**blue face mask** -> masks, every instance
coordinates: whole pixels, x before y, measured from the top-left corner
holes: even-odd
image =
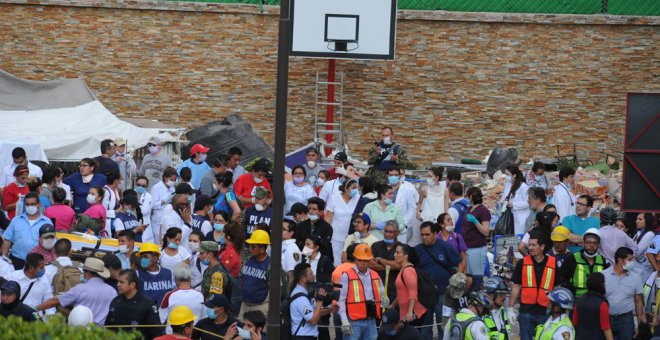
[[[223,223],[215,223],[213,227],[214,227],[214,230],[219,231],[223,231],[224,229],[225,224]]]
[[[188,196],[188,201],[189,205],[191,202],[192,204],[193,198],[192,196]]]
[[[344,182],[344,178],[341,177],[337,179],[340,184],[343,184]]]
[[[178,249],[178,245],[171,241],[168,244],[168,248],[173,249]]]
[[[217,312],[216,314],[215,310],[208,308],[207,311],[207,315],[209,319],[215,319],[217,316]]]
[[[224,235],[221,235],[218,241],[218,242],[220,245],[224,245],[225,244],[225,240]]]
[[[44,276],[46,271],[45,272],[45,268],[40,270],[37,273],[37,277],[40,278]]]
[[[395,175],[388,177],[388,183],[393,186],[394,186],[400,183],[400,177]]]
[[[151,263],[151,260],[147,258],[144,257],[140,259],[140,265],[141,267],[146,269]]]
[[[360,238],[363,238],[367,237],[368,234],[366,233],[360,233]]]
[[[391,205],[392,203],[392,199],[388,198],[386,198],[385,200],[384,198],[384,203],[387,205]]]
[[[146,192],[146,188],[140,186],[136,186],[135,189],[135,191],[139,194],[144,194]]]
[[[209,260],[207,259],[203,259],[200,261],[202,265],[208,266],[209,264]]]
[[[349,192],[349,196],[352,198],[358,195],[359,192],[357,188],[354,189],[353,189]]]
[[[384,243],[390,245],[394,243],[396,241],[393,239],[385,239],[382,241],[386,242]]]
[[[81,283],[86,283],[87,281],[87,280],[84,276],[84,274],[81,274]]]

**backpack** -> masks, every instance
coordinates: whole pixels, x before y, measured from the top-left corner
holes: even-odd
[[[68,291],[75,286],[81,283],[81,276],[82,274],[78,268],[79,263],[75,262],[71,265],[63,266],[55,260],[52,264],[58,269],[52,280],[53,296],[55,296]],[[71,312],[72,308],[62,307],[64,306],[58,306],[58,311],[62,312],[66,316]]]
[[[449,333],[449,340],[461,340],[465,338],[465,333],[471,323],[479,319],[478,317],[474,317],[467,319],[463,321],[458,321],[454,315],[451,319]]]
[[[105,234],[105,222],[100,219],[91,218],[87,215],[81,214],[76,214],[76,224],[72,227],[72,231],[75,231],[83,233],[89,233],[90,230],[94,235],[104,236],[102,235]]]
[[[461,231],[462,229],[462,222],[467,213],[468,207],[465,203],[459,200],[452,205],[453,208],[455,208],[459,215],[457,221],[455,221],[455,230]]]
[[[411,268],[416,271],[417,281],[418,286],[417,289],[417,293],[418,297],[423,297],[418,300],[424,307],[430,310],[434,308],[437,304],[440,296],[438,288],[433,279],[427,272],[423,270],[419,270],[414,267]],[[402,281],[405,286],[405,282],[402,269],[401,275]]]
[[[306,323],[304,317],[296,330],[292,335],[291,328],[291,317],[290,306],[293,301],[301,297],[305,297],[309,296],[305,293],[301,292],[295,294],[289,298],[283,300],[281,304],[280,317],[280,340],[289,340],[296,336],[301,327]]]

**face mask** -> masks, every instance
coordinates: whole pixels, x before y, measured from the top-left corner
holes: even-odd
[[[571,187],[571,184],[570,183],[566,185],[567,189],[569,189],[570,191]]]
[[[265,209],[265,207],[261,204],[255,204],[255,209],[258,211],[264,211]]]
[[[38,210],[38,207],[36,206],[26,206],[25,209],[28,215],[33,215],[37,214]]]
[[[318,186],[322,186],[326,183],[325,182],[322,178],[318,178],[316,181],[316,185]]]
[[[195,242],[189,241],[188,246],[191,252],[196,252],[199,248],[200,244],[199,242]]]
[[[343,177],[341,177],[336,180],[341,184],[343,184],[345,180]]]
[[[434,186],[435,184],[435,182],[433,178],[428,178],[426,179],[428,186]]]
[[[302,251],[302,254],[308,257],[312,255],[314,251],[313,249],[306,246],[305,246]]]
[[[393,239],[385,239],[383,240],[385,244],[389,245],[393,244],[395,240]]]
[[[135,189],[136,192],[141,195],[142,193],[143,195],[146,191],[146,188],[140,186],[136,186]]]
[[[202,265],[208,266],[209,264],[209,260],[207,259],[203,259],[200,261]]]
[[[125,153],[118,152],[117,151],[115,155],[118,157],[124,157],[125,155]]]
[[[178,245],[175,243],[171,241],[168,244],[168,248],[173,249],[178,249]]]
[[[628,261],[630,262],[626,262],[623,267],[624,270],[628,271],[632,270],[635,264],[634,261]]]
[[[167,180],[166,184],[168,187],[172,187],[176,185],[175,181]]]
[[[207,154],[201,154],[200,158],[201,162],[202,162],[206,161],[207,157]]]
[[[154,154],[158,152],[158,146],[150,146],[148,149],[151,154]]]
[[[126,245],[119,245],[118,248],[119,252],[123,254],[127,253],[128,251],[128,246]]]
[[[93,174],[89,174],[91,175],[82,176],[82,179],[84,183],[88,183],[91,182],[92,178],[93,178]]]
[[[310,220],[315,221],[313,220],[318,220],[320,216],[315,214],[310,214],[309,216]]]
[[[594,258],[597,254],[597,252],[590,253],[590,252],[585,250],[583,253],[586,257],[590,258]]]
[[[400,183],[400,179],[399,176],[393,175],[394,176],[389,176],[388,179],[389,184],[393,186],[398,184]]]
[[[215,191],[219,191],[219,189],[218,185],[214,184],[213,183],[213,188]]]
[[[251,332],[248,330],[239,327],[237,328],[238,332],[238,336],[243,338],[244,339],[251,339]]]
[[[47,240],[43,240],[43,246],[44,248],[49,250],[53,248],[57,240],[55,239],[45,239]]]
[[[453,225],[449,226],[446,226],[445,229],[447,232],[453,232],[455,228],[455,226]]]
[[[359,233],[359,237],[362,238],[368,237],[367,236],[368,234],[366,233]]]
[[[506,181],[509,182],[512,180],[512,176],[510,175],[506,175],[505,178]]]
[[[209,319],[215,319],[217,316],[217,314],[214,309],[212,309],[208,308],[207,311],[207,315]]]
[[[16,182],[14,183],[18,186],[16,187],[22,188],[26,186],[25,184],[21,184],[21,183]]]
[[[384,203],[387,205],[391,205],[392,203],[392,199],[388,198],[386,198],[385,200],[384,198]]]
[[[406,179],[406,177],[405,176],[401,176],[399,181],[400,183],[404,183]]]
[[[223,223],[214,223],[213,228],[214,226],[214,230],[219,231],[225,230],[224,229],[225,224]]]
[[[45,268],[40,270],[37,273],[37,277],[40,278],[44,276],[46,271],[45,272]]]
[[[224,235],[221,235],[219,238],[218,242],[220,245],[224,245],[225,244],[225,240]]]
[[[357,188],[354,189],[353,189],[349,192],[349,196],[352,198],[358,195],[359,192]]]
[[[264,178],[258,178],[253,176],[254,182],[258,184],[262,183],[263,179]]]
[[[95,196],[92,194],[88,194],[86,198],[87,203],[92,204],[96,202],[96,196]]]
[[[126,209],[126,213],[133,216],[136,216],[136,211],[131,209]]]
[[[146,269],[151,263],[150,259],[146,258],[141,258],[140,263],[140,265],[141,267]]]
[[[191,204],[193,200],[193,196],[189,196],[188,199],[188,204]]]
[[[383,143],[387,145],[391,144],[391,137],[387,137],[383,138]]]
[[[310,168],[314,168],[316,166],[316,162],[314,161],[307,161],[307,166]]]
[[[293,180],[294,183],[299,184],[305,181],[304,177],[294,177]]]
[[[84,277],[84,273],[83,275],[82,273],[80,279],[81,283],[86,283],[87,281],[88,280]]]

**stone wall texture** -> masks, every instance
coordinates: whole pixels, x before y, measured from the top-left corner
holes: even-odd
[[[493,146],[517,147],[523,159],[556,156],[556,145],[566,151],[576,142],[579,158],[599,160],[604,152],[622,152],[627,92],[660,92],[660,17],[521,15],[399,11],[395,61],[337,61],[337,70],[344,73],[344,122],[350,152],[363,159],[383,124],[393,126],[399,142],[407,146],[412,159],[421,164],[462,157],[483,158]],[[267,7],[261,12],[257,6],[129,1],[74,2],[0,0],[0,68],[22,78],[44,81],[61,77],[83,77],[104,105],[120,117],[144,117],[191,129],[236,112],[250,122],[271,144],[274,139],[274,124],[278,15],[277,7]],[[287,150],[292,150],[312,140],[315,102],[315,74],[328,72],[325,60],[291,58]]]

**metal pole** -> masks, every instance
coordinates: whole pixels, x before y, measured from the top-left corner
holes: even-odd
[[[275,132],[274,168],[273,181],[273,213],[271,227],[271,264],[269,288],[269,305],[267,330],[270,338],[279,339],[280,330],[281,262],[282,235],[281,230],[284,205],[284,175],[286,144],[287,105],[290,31],[289,0],[281,0],[280,9],[277,73]]]
[[[326,127],[327,130],[334,130],[334,126],[330,125],[330,124],[334,123],[334,104],[330,104],[335,102],[335,85],[333,84],[336,80],[336,59],[328,59],[328,72],[327,79],[328,83],[327,92],[327,98],[326,102],[330,103],[326,105],[327,109],[326,114],[326,123],[330,123]],[[326,134],[326,142],[330,145],[333,141],[333,134]],[[332,151],[329,147],[325,147],[325,155],[329,155]]]

